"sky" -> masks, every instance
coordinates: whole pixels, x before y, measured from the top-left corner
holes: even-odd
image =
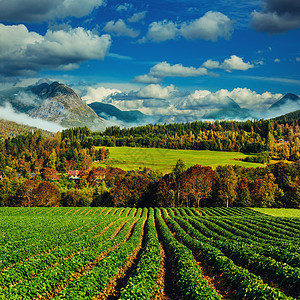
[[[0,89],[33,84],[42,79],[61,82],[70,86],[88,103],[99,101],[112,104],[123,110],[138,109],[146,114],[177,114],[194,111],[208,102],[213,106],[226,97],[234,99],[241,107],[263,111],[287,93],[300,94],[300,0],[294,0],[152,0],[146,1],[130,0],[126,1],[104,0],[0,0]]]

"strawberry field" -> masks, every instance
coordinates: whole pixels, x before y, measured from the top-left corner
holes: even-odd
[[[6,208],[0,208],[0,299],[191,299],[300,299],[300,219],[268,216],[248,208],[81,208]]]

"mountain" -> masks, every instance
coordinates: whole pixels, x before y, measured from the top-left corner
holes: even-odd
[[[17,113],[26,113],[31,117],[54,122],[59,124],[64,127],[73,127],[84,126],[88,127],[92,130],[103,130],[105,126],[104,120],[97,115],[90,107],[86,105],[78,95],[69,87],[63,84],[56,82],[50,84],[45,82],[38,85],[25,88],[14,89],[0,93],[0,102],[3,105],[8,102],[9,102]]]
[[[289,110],[289,108],[294,107],[293,111],[294,110],[296,110],[295,108],[296,106],[299,110],[300,108],[300,97],[296,95],[291,93],[288,93],[279,100],[270,106],[269,110],[275,110],[282,109]],[[288,111],[285,111],[285,113],[288,113]]]
[[[110,104],[106,104],[99,102],[94,102],[90,104],[87,105],[95,111],[98,116],[106,120],[109,120],[118,121],[124,125],[129,124],[146,124],[151,122],[153,118],[150,116],[146,115],[141,112],[137,110],[129,111],[123,111]]]
[[[217,109],[213,109],[212,111],[207,113],[203,115],[203,119],[223,120],[227,119],[228,120],[237,120],[235,119],[242,120],[252,118],[251,112],[247,109],[241,108],[234,100],[229,97],[225,97],[222,101],[222,102],[218,103]]]

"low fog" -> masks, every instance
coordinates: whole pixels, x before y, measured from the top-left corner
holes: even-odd
[[[5,105],[4,106],[0,106],[0,119],[8,120],[9,121],[13,121],[20,124],[27,125],[35,127],[52,132],[62,131],[64,128],[58,124],[44,120],[35,118],[33,118],[24,113],[16,113],[12,107],[9,103],[5,103]]]

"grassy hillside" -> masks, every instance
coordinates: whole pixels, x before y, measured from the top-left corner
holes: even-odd
[[[40,130],[39,128],[33,127],[16,123],[16,122],[0,119],[0,139],[5,140],[3,139],[9,138],[32,131]],[[53,134],[44,130],[41,130],[42,131],[44,135],[53,136]]]
[[[274,216],[279,217],[296,217],[300,218],[300,210],[298,209],[279,208],[254,208],[254,210],[265,214]]]
[[[178,150],[155,148],[142,148],[120,147],[109,147],[110,155],[110,159],[105,163],[108,165],[121,168],[125,170],[135,170],[146,167],[149,168],[162,171],[163,173],[170,172],[178,159],[182,159],[185,163],[187,167],[197,164],[204,166],[210,166],[214,168],[218,165],[235,164],[247,167],[253,167],[264,166],[260,164],[244,162],[240,160],[248,156],[242,153],[234,152],[223,152],[204,150]]]

